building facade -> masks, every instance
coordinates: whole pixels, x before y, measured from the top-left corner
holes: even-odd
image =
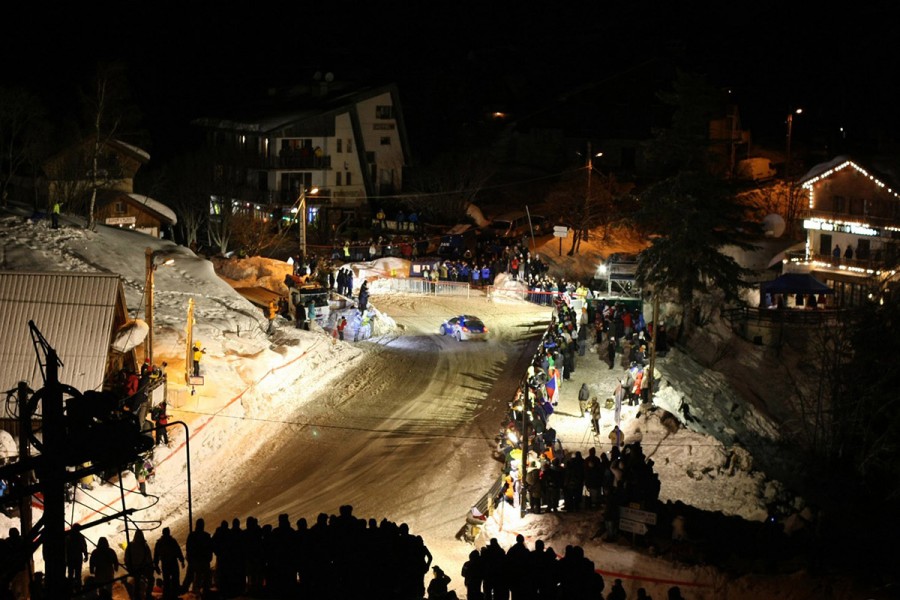
[[[228,173],[239,185],[230,199],[238,210],[276,219],[294,220],[303,199],[309,226],[323,230],[346,219],[368,217],[380,198],[400,193],[403,183],[403,170],[408,161],[408,146],[397,89],[394,85],[363,87],[334,82],[327,76],[308,85],[274,94],[277,98],[241,116],[197,119],[194,124],[205,129],[207,143],[215,152],[218,173]],[[218,210],[214,204],[229,201],[223,197],[214,200],[213,213]]]
[[[813,273],[835,291],[835,303],[839,306],[854,306],[871,299],[884,282],[897,277],[896,267],[900,253],[900,195],[888,170],[865,166],[848,156],[840,156],[828,162],[814,166],[798,183],[809,199],[802,215],[806,239],[805,251],[800,255],[791,257],[786,265],[786,271],[804,271]]]

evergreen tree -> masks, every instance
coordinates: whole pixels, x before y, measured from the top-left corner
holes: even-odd
[[[723,182],[704,172],[685,171],[650,187],[640,195],[641,206],[637,218],[652,239],[651,246],[641,253],[637,271],[637,281],[644,288],[652,288],[657,294],[669,289],[675,290],[682,312],[681,334],[689,338],[695,322],[694,314],[695,294],[711,292],[715,288],[722,292],[726,301],[740,302],[739,294],[744,279],[750,272],[721,250],[727,245],[752,250],[748,235],[754,226],[744,220],[744,207],[738,203],[728,187]]]

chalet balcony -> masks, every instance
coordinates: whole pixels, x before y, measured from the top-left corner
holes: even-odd
[[[894,217],[869,214],[852,213],[847,211],[817,210],[808,209],[801,212],[801,219],[819,219],[827,221],[838,222],[867,224],[869,227],[876,228],[889,226],[896,227],[900,224],[900,216]]]
[[[270,157],[256,156],[248,157],[248,168],[271,170],[312,170],[331,169],[331,155],[325,155],[318,157],[298,154]]]
[[[288,190],[276,190],[274,191],[259,191],[255,192],[248,197],[245,201],[265,206],[273,206],[277,205],[286,206],[293,206],[298,200],[297,195]],[[307,203],[311,205],[319,205],[330,204],[332,197],[331,190],[327,189],[320,189],[315,195],[307,195]]]
[[[827,271],[864,276],[876,274],[886,267],[881,250],[873,251],[873,257],[848,259],[842,257],[838,258],[828,255],[815,253],[808,257],[802,252],[796,252],[786,253],[786,257],[791,265],[814,267],[818,271]]]

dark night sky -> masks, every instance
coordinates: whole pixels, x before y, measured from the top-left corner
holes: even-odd
[[[76,87],[87,83],[98,59],[124,59],[129,66],[130,86],[158,148],[190,118],[209,113],[214,105],[225,104],[251,89],[305,80],[317,68],[341,75],[367,71],[397,81],[411,124],[427,125],[467,104],[478,106],[490,101],[527,102],[542,94],[549,100],[580,85],[603,79],[647,61],[667,60],[733,89],[746,126],[760,139],[783,140],[785,116],[792,107],[805,107],[804,120],[795,119],[795,138],[799,144],[845,126],[850,135],[892,137],[900,129],[893,98],[898,87],[896,28],[900,9],[894,2],[867,2],[864,6],[808,12],[773,1],[750,3],[612,3],[602,2],[546,3],[531,8],[528,3],[296,3],[289,5],[195,2],[161,5],[157,3],[81,3],[53,9],[21,8],[9,11],[0,40],[0,70],[5,85],[22,83],[50,97],[55,112],[76,106]],[[412,138],[431,134],[410,129]]]

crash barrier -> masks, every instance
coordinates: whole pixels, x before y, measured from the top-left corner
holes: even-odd
[[[522,433],[521,429],[522,419],[521,408],[517,411],[515,407],[518,400],[519,391],[525,389],[529,384],[529,376],[527,371],[521,378],[516,394],[509,402],[509,420],[505,423],[498,436],[497,454],[506,457],[504,464],[504,471],[509,465],[509,458],[511,451],[517,449],[522,450],[521,442],[517,442],[511,449],[506,443],[509,439],[507,435],[507,426],[512,426],[515,430],[518,440],[522,440]],[[470,514],[476,510],[484,514],[492,515],[497,504],[503,501],[501,497],[507,473],[502,471],[485,495],[474,505]],[[537,363],[545,348],[554,346],[551,327],[549,324],[541,338],[531,364]],[[565,451],[562,441],[556,436],[549,447],[554,456],[565,456]],[[514,481],[515,492],[513,496],[513,506],[520,508],[522,480]],[[531,384],[539,386],[546,383],[546,377],[540,369],[532,378]],[[544,419],[544,412],[535,407],[532,396],[531,413],[535,416],[530,420]],[[522,457],[519,462],[523,466],[528,457]],[[550,427],[545,421],[545,430]],[[520,471],[525,471],[520,466]]]
[[[443,296],[470,297],[472,291],[471,286],[467,283],[444,281],[432,281],[421,278],[393,278],[385,280],[389,289],[393,292],[427,295]]]

